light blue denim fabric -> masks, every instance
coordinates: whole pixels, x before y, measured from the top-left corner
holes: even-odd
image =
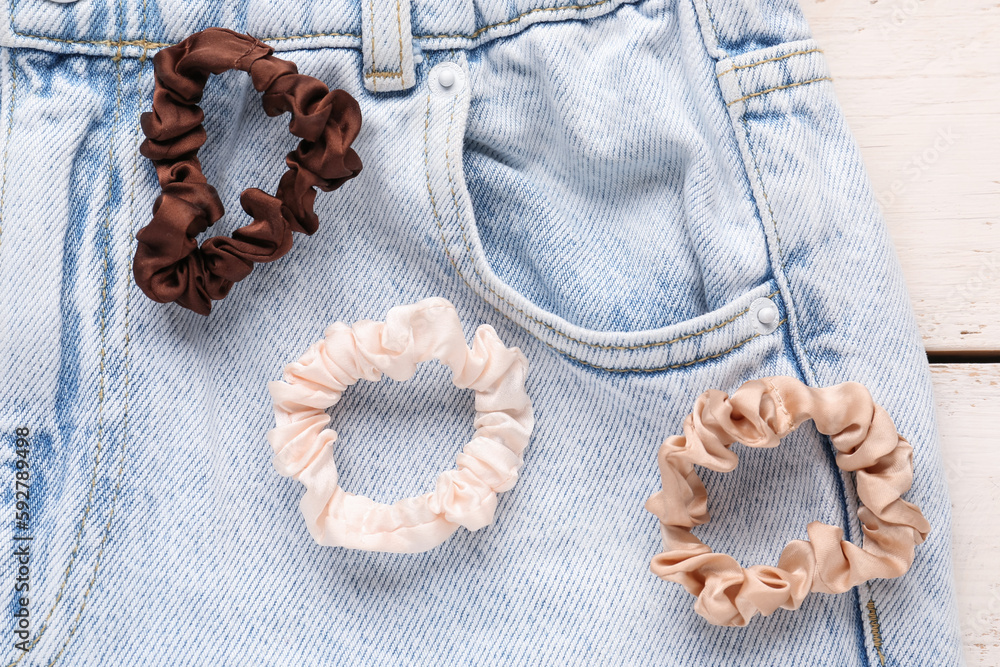
[[[938,447],[928,369],[895,255],[818,48],[793,0],[605,0],[564,7],[540,0],[414,0],[411,12],[416,84],[392,94],[365,90],[361,38],[367,7],[352,0],[222,2],[167,0],[12,0],[3,19],[0,220],[0,431],[3,440],[2,587],[4,664],[37,665],[953,665],[961,663],[949,553],[949,506]],[[795,376],[817,387],[854,379],[866,384],[914,446],[916,475],[906,499],[920,505],[934,527],[909,573],[838,595],[811,594],[798,612],[779,611],[744,628],[712,627],[694,613],[692,596],[648,572],[649,559],[661,550],[656,520],[642,505],[660,484],[654,455],[706,388],[732,391],[746,380],[775,374]],[[382,319],[390,307],[432,296],[455,302],[469,333],[486,322],[527,355],[537,424],[517,486],[502,496],[494,525],[473,533],[462,529],[433,552],[400,556],[320,547],[311,541],[297,505],[304,488],[273,471],[265,432],[274,425],[266,386],[335,320]],[[356,147],[366,166],[359,178],[317,200],[321,230],[274,264],[258,266],[208,317],[147,300],[131,280],[134,233],[148,222],[158,190],[152,165],[138,154],[138,115],[151,107],[152,51],[216,24],[265,38],[301,70],[358,97],[365,119]],[[443,367],[430,363],[409,383],[358,384],[332,412],[342,487],[386,502],[426,491],[472,433],[472,393],[455,389]],[[813,519],[840,526],[860,542],[852,478],[837,471],[830,442],[807,423],[776,450],[740,450],[741,465],[728,475],[705,473],[713,519],[697,535],[746,564],[773,562]],[[237,198],[246,187],[274,190],[293,141],[283,119],[268,119],[246,75],[232,71],[210,80],[203,104],[209,138],[201,161],[230,211],[212,233],[227,233],[246,222]],[[29,652],[14,649],[20,601],[15,553],[30,533]],[[30,462],[30,523],[14,524],[18,460]],[[747,308],[761,296],[777,305],[782,325],[760,335]],[[449,90],[434,84],[433,67],[456,63],[461,75]],[[27,457],[17,455],[16,428],[29,428]]]

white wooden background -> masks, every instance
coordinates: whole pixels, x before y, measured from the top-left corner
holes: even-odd
[[[1000,667],[1000,437],[1000,251],[1000,4],[995,0],[801,0],[814,33],[826,53],[841,104],[860,146],[901,259],[929,355],[933,369],[944,453],[954,512],[954,558],[966,659],[970,666]]]

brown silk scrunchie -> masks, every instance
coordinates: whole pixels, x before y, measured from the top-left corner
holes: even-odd
[[[774,377],[747,382],[730,398],[722,391],[710,390],[698,397],[693,413],[684,420],[684,436],[672,436],[663,443],[657,455],[664,489],[647,500],[646,508],[660,519],[665,552],[653,557],[650,570],[663,579],[679,583],[698,598],[694,609],[713,625],[744,626],[757,612],[767,616],[778,608],[797,609],[809,592],[841,593],[869,579],[898,577],[908,570],[914,558],[914,546],[924,541],[931,527],[918,508],[899,497],[912,486],[912,446],[898,433],[888,413],[875,403],[865,386],[851,382],[815,390],[790,377]],[[810,541],[794,540],[783,549],[777,567],[758,565],[745,569],[731,556],[715,553],[690,532],[694,526],[709,522],[706,490],[693,466],[698,465],[720,472],[733,471],[739,459],[728,447],[738,441],[750,447],[772,447],[807,419],[813,419],[819,432],[831,436],[839,469],[855,472],[856,486],[861,505],[857,513],[864,531],[863,548],[843,540],[842,529],[815,521],[806,526]]]
[[[157,53],[154,58],[155,84],[152,111],[142,114],[141,125],[146,138],[139,151],[154,162],[163,193],[154,202],[152,221],[138,233],[133,269],[137,285],[155,302],[175,302],[203,315],[209,315],[213,301],[224,298],[234,283],[248,276],[256,262],[271,262],[283,256],[291,248],[293,231],[312,235],[318,228],[318,219],[314,212],[315,188],[332,191],[361,172],[361,160],[350,146],[361,128],[361,114],[357,101],[344,90],[331,91],[318,79],[298,73],[294,63],[274,57],[272,48],[252,37],[221,28],[209,28]],[[289,169],[281,178],[274,197],[254,187],[241,193],[241,206],[255,220],[227,237],[212,237],[198,246],[196,237],[223,216],[225,210],[217,193],[204,176],[196,153],[206,140],[203,110],[198,106],[209,75],[232,69],[249,72],[255,89],[263,94],[263,108],[268,117],[291,111],[290,132],[303,140],[285,159]]]

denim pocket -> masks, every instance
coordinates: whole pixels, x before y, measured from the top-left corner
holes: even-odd
[[[619,8],[615,15],[588,23],[538,27],[512,40],[437,63],[436,68],[461,66],[462,82],[444,90],[430,69],[426,112],[425,155],[429,196],[444,253],[456,271],[481,297],[555,351],[588,366],[617,372],[673,370],[720,357],[759,336],[749,309],[754,299],[778,297],[770,271],[766,246],[710,57],[685,44],[702,45],[696,19],[669,2]],[[609,34],[629,49],[603,49]]]

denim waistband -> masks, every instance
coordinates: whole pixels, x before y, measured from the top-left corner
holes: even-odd
[[[377,35],[379,22],[399,38],[400,46],[411,43],[423,50],[471,49],[501,37],[512,36],[535,24],[571,20],[585,20],[605,15],[626,4],[641,4],[641,0],[414,0],[254,0],[246,3],[225,3],[208,0],[23,0],[11,0],[5,6],[7,16],[0,26],[0,44],[7,47],[26,47],[58,52],[111,57],[144,58],[151,51],[170,45],[205,27],[220,26],[248,33],[271,44],[278,51],[332,47],[361,49],[369,31]],[[676,0],[695,3],[710,50],[715,57],[733,56],[766,46],[808,38],[809,31],[796,0]],[[402,35],[407,7],[410,26],[407,35]]]
[[[120,57],[144,57],[147,52],[177,43],[192,33],[214,25],[252,34],[280,50],[333,47],[361,49],[366,23],[379,22],[387,12],[395,28],[400,11],[410,5],[410,37],[423,49],[464,49],[519,32],[536,23],[599,17],[635,0],[425,0],[380,1],[374,0],[273,0],[234,4],[197,0],[77,0],[69,3],[50,0],[13,0],[8,4],[3,39],[4,46],[24,46],[53,51]]]

